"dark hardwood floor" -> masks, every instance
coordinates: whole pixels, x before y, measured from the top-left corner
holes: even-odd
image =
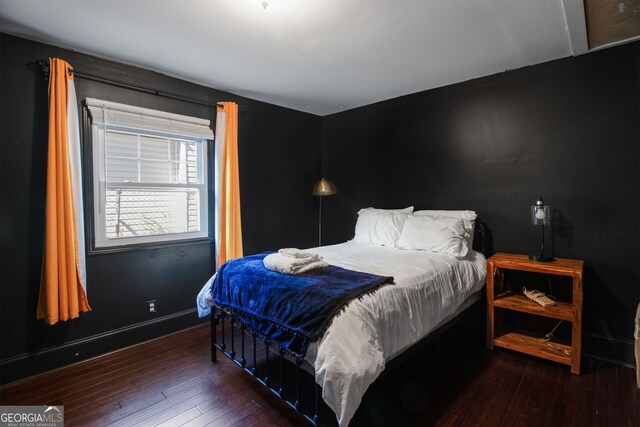
[[[455,426],[639,426],[639,396],[634,370],[600,361],[587,359],[583,361],[584,373],[579,376],[570,375],[568,367],[502,350],[487,352],[483,346],[484,338],[480,331],[457,326],[441,338],[441,357],[437,358],[436,345],[427,348],[372,386],[351,424],[357,426],[434,425]],[[283,426],[308,425],[305,421],[225,357],[219,357],[216,365],[210,362],[209,326],[204,325],[4,386],[0,390],[0,403],[4,405],[27,404],[64,404],[66,426],[204,426]]]

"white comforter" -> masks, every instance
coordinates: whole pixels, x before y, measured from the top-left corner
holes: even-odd
[[[366,390],[384,369],[386,363],[422,338],[457,313],[468,298],[483,287],[486,270],[486,260],[482,254],[473,251],[462,261],[448,255],[418,251],[410,251],[352,242],[342,244],[308,249],[312,252],[322,255],[329,264],[353,270],[394,277],[395,285],[383,285],[377,292],[352,301],[343,312],[337,315],[321,339],[309,347],[306,359],[315,369],[316,381],[323,389],[323,399],[336,414],[340,426],[347,426],[359,405]],[[211,279],[201,291],[201,295],[206,295]]]

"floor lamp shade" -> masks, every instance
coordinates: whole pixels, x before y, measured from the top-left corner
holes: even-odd
[[[334,183],[324,178],[322,178],[316,182],[313,187],[312,192],[312,196],[328,196],[337,194],[337,189]]]
[[[322,198],[325,196],[329,196],[337,194],[337,189],[334,183],[324,178],[322,178],[314,184],[311,195],[319,197],[318,238],[318,246],[321,246],[322,228]]]

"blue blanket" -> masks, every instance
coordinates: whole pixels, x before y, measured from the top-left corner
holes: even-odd
[[[305,357],[308,344],[319,339],[334,317],[349,301],[375,291],[381,284],[393,282],[393,277],[385,277],[349,270],[334,266],[314,270],[295,276],[288,275],[272,271],[263,266],[263,260],[271,251],[226,262],[218,269],[211,288],[211,294],[215,305],[232,313],[243,322],[245,326],[267,341],[276,344],[280,350],[301,359]]]

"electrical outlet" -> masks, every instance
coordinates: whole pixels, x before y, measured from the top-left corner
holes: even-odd
[[[150,314],[156,314],[158,310],[157,304],[156,300],[151,300],[147,301],[147,313]]]

